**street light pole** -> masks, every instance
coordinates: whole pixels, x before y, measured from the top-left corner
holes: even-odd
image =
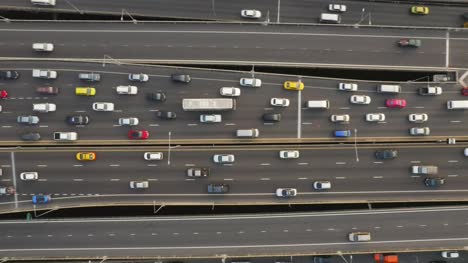
[[[343,255],[341,251],[337,251],[337,253],[345,263],[349,263],[351,262],[348,262],[344,256]]]
[[[354,129],[354,134],[355,132],[354,139],[354,146],[355,150],[356,162],[359,162],[359,159],[357,145],[357,134],[358,130],[356,129]]]
[[[168,134],[168,165],[170,165],[170,161],[171,147],[171,131],[169,131]]]

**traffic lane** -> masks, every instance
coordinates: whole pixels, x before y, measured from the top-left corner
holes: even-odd
[[[466,66],[463,66],[468,64],[468,53],[466,49],[467,42],[466,37],[463,39],[450,39],[450,48],[449,52],[450,58],[448,66],[451,67],[453,64],[453,66],[457,66],[461,68],[466,68]]]

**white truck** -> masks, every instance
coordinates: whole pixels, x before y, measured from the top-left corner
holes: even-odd
[[[36,78],[52,79],[56,79],[58,74],[57,73],[56,71],[51,70],[37,69],[33,69],[32,74],[33,77]]]
[[[419,94],[424,96],[427,95],[433,95],[431,96],[437,95],[441,95],[442,93],[442,88],[440,87],[433,87],[427,86],[429,87],[423,87],[419,88]]]
[[[437,166],[429,165],[420,165],[418,166],[412,166],[411,169],[413,174],[419,174],[430,175],[437,174],[438,172],[438,168]]]
[[[50,103],[41,103],[37,104],[33,104],[33,111],[45,113],[50,112],[56,111],[56,104]]]
[[[78,139],[78,134],[75,132],[54,132],[54,140],[59,141],[74,141]]]

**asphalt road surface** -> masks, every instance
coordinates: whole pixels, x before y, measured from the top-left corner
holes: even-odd
[[[268,255],[275,256],[350,253],[379,251],[464,249],[468,238],[465,229],[468,210],[464,207],[452,208],[391,210],[317,213],[241,215],[190,217],[78,219],[59,220],[1,221],[2,230],[0,248],[3,257],[13,259],[26,258],[103,258],[127,258],[181,256],[214,257],[251,256]],[[361,231],[370,232],[373,241],[358,243],[348,241],[348,233]]]

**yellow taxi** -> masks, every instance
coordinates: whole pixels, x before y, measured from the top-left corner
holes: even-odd
[[[79,161],[94,161],[96,158],[96,153],[94,152],[78,152],[76,155],[76,159]]]
[[[291,81],[287,81],[285,82],[284,83],[284,89],[291,90],[303,90],[304,88],[304,83],[302,82]]]
[[[75,90],[75,94],[79,96],[94,96],[96,93],[96,89],[92,87],[76,87]]]
[[[425,15],[429,14],[429,8],[425,6],[412,6],[411,8],[411,12],[412,14]]]

